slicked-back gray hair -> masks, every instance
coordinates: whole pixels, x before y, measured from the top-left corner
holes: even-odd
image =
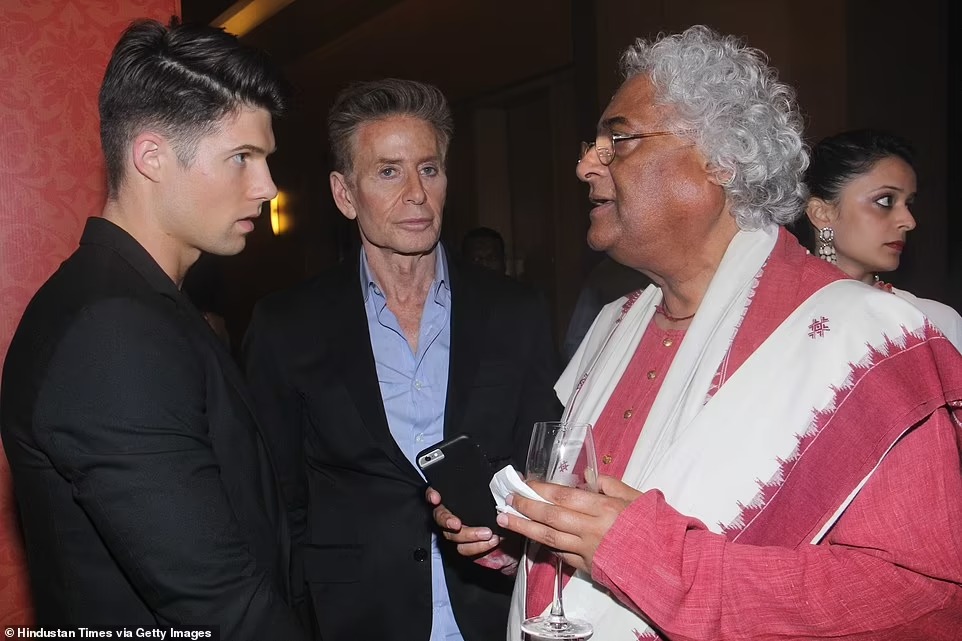
[[[359,127],[365,123],[395,116],[409,116],[423,120],[435,129],[443,164],[453,132],[453,121],[447,101],[442,92],[435,86],[411,80],[388,78],[379,80],[353,83],[339,93],[328,114],[328,131],[335,170],[344,174],[350,174],[353,168],[353,137]]]
[[[739,228],[749,230],[770,224],[786,225],[801,214],[807,194],[802,178],[808,163],[808,154],[802,139],[802,124],[792,87],[778,81],[776,70],[770,66],[764,53],[747,46],[733,36],[722,36],[705,26],[696,25],[679,34],[661,35],[653,41],[639,39],[622,54],[621,65],[626,80],[640,74],[648,75],[655,89],[656,100],[675,109],[680,118],[679,129],[695,130],[690,135],[710,162],[730,178],[724,186]]]

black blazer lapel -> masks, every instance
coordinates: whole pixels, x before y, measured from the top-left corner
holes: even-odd
[[[178,303],[178,311],[185,317],[185,321],[195,333],[200,335],[216,356],[221,372],[243,403],[257,432],[273,476],[271,482],[275,499],[271,505],[273,509],[272,520],[278,528],[277,539],[282,560],[281,569],[283,575],[280,587],[289,601],[291,597],[290,570],[291,540],[287,516],[283,509],[284,501],[278,481],[280,477],[269,445],[271,441],[267,436],[254,408],[246,382],[236,362],[228,349],[207,323],[200,311],[184,296]]]
[[[353,402],[364,425],[374,440],[394,463],[415,482],[421,482],[421,478],[399,448],[390,431],[382,399],[359,279],[359,256],[354,256],[342,271],[331,303],[340,313],[330,315],[337,320],[329,339],[335,352],[334,367],[341,367],[344,385]]]
[[[451,317],[451,342],[449,372],[444,423],[444,433],[447,438],[461,432],[460,428],[467,402],[480,361],[480,351],[488,322],[488,312],[479,295],[481,291],[459,271],[453,261],[449,260],[448,269],[451,285],[452,306]]]
[[[196,334],[202,335],[205,342],[216,356],[222,372],[224,376],[234,389],[249,413],[252,421],[259,433],[263,442],[269,442],[263,433],[263,428],[257,418],[256,412],[249,394],[246,382],[237,364],[227,348],[208,325],[200,311],[184,297],[177,303],[180,312]]]
[[[258,421],[242,374],[229,351],[213,332],[201,313],[165,273],[147,251],[123,230],[105,219],[99,218],[90,218],[80,243],[101,245],[115,252],[143,277],[147,284],[154,290],[172,300],[185,324],[196,335],[201,336],[214,353],[220,365],[220,369],[241,398],[264,442],[268,442]]]

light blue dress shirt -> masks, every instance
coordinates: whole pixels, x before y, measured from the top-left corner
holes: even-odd
[[[391,434],[404,455],[416,470],[415,458],[418,452],[442,440],[451,341],[450,320],[451,295],[446,260],[442,247],[438,244],[436,254],[436,275],[425,301],[420,324],[417,353],[412,351],[395,315],[387,306],[386,297],[371,273],[363,248],[360,254],[360,275],[366,313],[381,394]],[[431,557],[433,615],[430,641],[463,641],[451,607],[436,536],[432,534]]]

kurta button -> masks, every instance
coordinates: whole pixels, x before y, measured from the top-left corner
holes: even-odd
[[[623,418],[627,420],[631,418],[633,414],[632,408],[631,410],[630,408],[624,411]]]
[[[670,338],[665,337],[662,342],[664,347],[669,347],[673,344],[673,340]]]
[[[657,373],[655,370],[651,370],[647,372],[647,378],[650,380],[656,379]]]
[[[602,459],[603,464],[607,465],[611,463],[613,459],[612,455],[608,454],[605,454]]]
[[[424,548],[418,547],[413,552],[413,559],[417,562],[421,563],[426,561],[428,557],[428,552]]]

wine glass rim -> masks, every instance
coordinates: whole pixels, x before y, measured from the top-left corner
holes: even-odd
[[[556,420],[555,420],[551,421],[539,421],[535,422],[535,425],[557,425],[563,427],[573,427],[575,426],[593,428],[592,423],[585,421]]]

